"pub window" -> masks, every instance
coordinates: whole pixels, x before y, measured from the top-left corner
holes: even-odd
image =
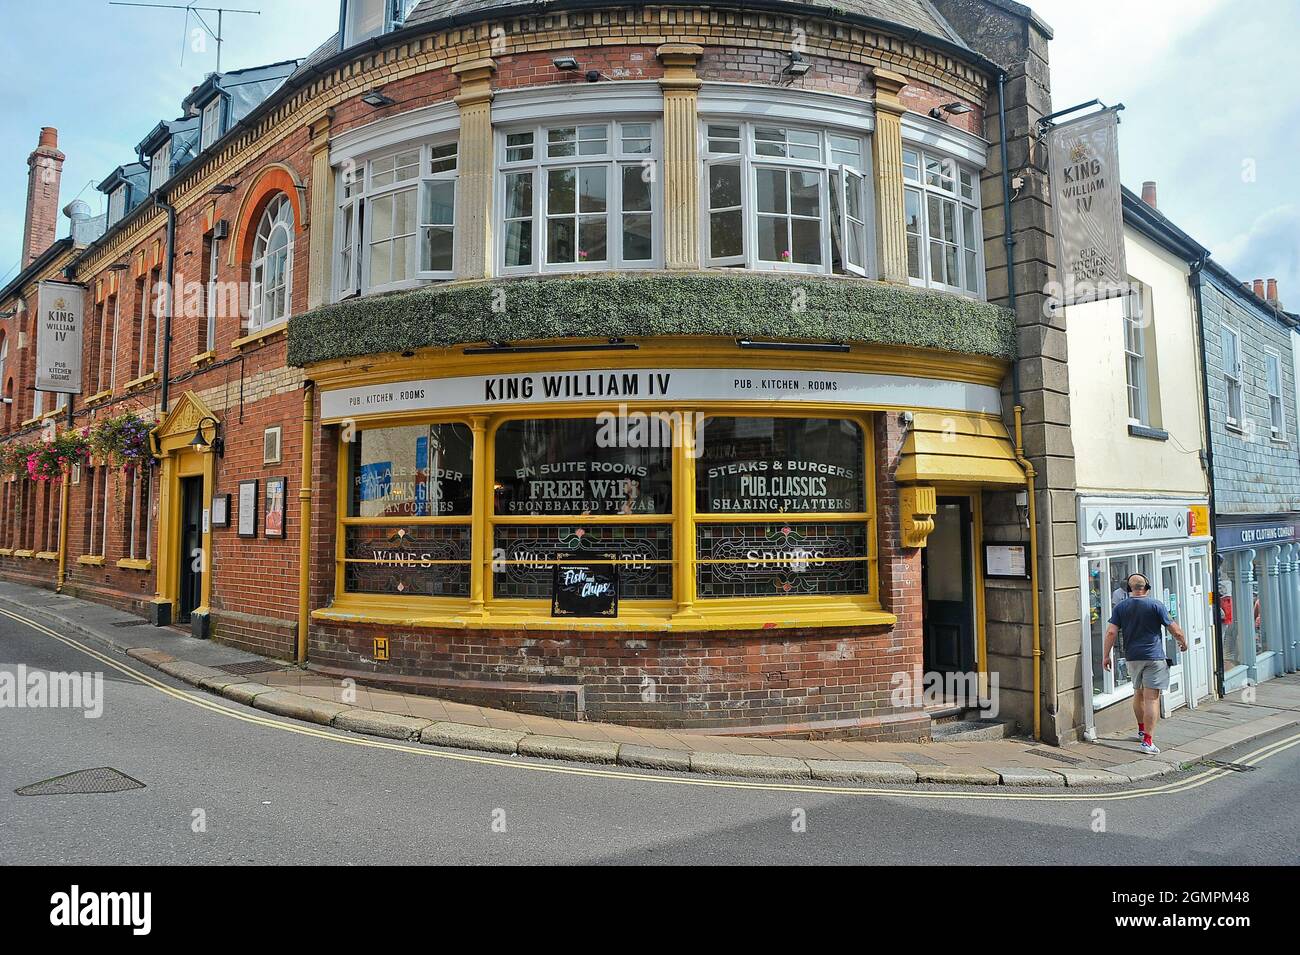
[[[252,253],[249,331],[254,332],[288,320],[292,306],[294,239],[295,224],[293,206],[287,195],[279,193],[272,199],[263,213],[256,233]]]
[[[621,600],[672,600],[673,594],[672,428],[668,419],[646,416],[636,437],[627,432],[612,433],[607,423],[593,417],[503,421],[494,432],[495,468],[492,518],[493,596],[499,599],[550,599],[555,563],[608,563],[604,555],[618,555]]]
[[[868,511],[864,429],[848,419],[761,417],[709,417],[704,423],[696,464],[696,579],[699,598],[731,598],[866,595],[871,578],[871,526]]]
[[[469,598],[470,590],[473,496],[473,434],[467,425],[454,422],[362,430],[345,447],[348,457],[347,507],[342,545],[343,588],[348,593]]]
[[[866,141],[862,137],[840,132],[755,123],[707,123],[705,130],[705,184],[707,265],[866,276],[870,269],[870,191],[865,170]]]
[[[908,268],[909,278],[914,285],[942,288],[975,296],[982,296],[983,264],[978,173],[948,157],[906,147],[903,151],[903,169]]]

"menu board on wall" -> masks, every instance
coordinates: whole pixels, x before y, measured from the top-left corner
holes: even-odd
[[[615,552],[598,556],[608,563],[555,563],[553,573],[552,617],[618,617],[619,557]],[[556,560],[567,561],[574,555],[561,553]]]

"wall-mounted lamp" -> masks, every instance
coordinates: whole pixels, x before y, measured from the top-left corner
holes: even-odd
[[[235,192],[235,185],[228,183],[218,183],[209,189],[209,195],[226,195]]]
[[[850,347],[847,343],[833,342],[802,342],[758,341],[747,339],[737,339],[736,343],[739,348],[749,350],[756,350],[820,352],[826,352],[845,353],[850,351]]]
[[[125,262],[117,262],[107,266],[107,271],[114,272],[120,272],[128,270],[129,264]]]
[[[964,103],[958,102],[954,102],[932,108],[929,112],[929,117],[947,122],[949,115],[960,115],[972,112],[972,108]]]
[[[381,108],[396,105],[397,101],[384,94],[381,89],[377,88],[363,94],[360,101],[373,108]]]
[[[802,76],[808,73],[811,68],[811,63],[804,60],[800,52],[796,51],[792,51],[790,55],[790,61],[783,71],[786,75],[797,76]]]
[[[566,55],[553,58],[553,64],[557,70],[568,72],[577,71],[580,67],[578,60],[572,56]]]
[[[205,451],[210,448],[216,452],[220,458],[224,456],[224,440],[221,435],[221,425],[219,419],[209,415],[203,417],[197,425],[195,437],[190,443],[191,447],[198,451]],[[212,426],[213,437],[210,442],[204,435],[204,426],[210,422]]]

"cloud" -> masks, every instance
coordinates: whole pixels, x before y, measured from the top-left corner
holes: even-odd
[[[1284,306],[1293,311],[1300,307],[1300,205],[1288,204],[1273,209],[1253,221],[1248,228],[1229,239],[1215,254],[1216,259],[1242,281],[1250,281],[1256,278],[1276,278],[1279,283],[1279,296]]]

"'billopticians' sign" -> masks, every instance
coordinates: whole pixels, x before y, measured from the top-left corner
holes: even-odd
[[[71,394],[81,394],[83,319],[83,290],[80,286],[43,280],[39,285],[36,335],[37,363],[34,389],[49,392]]]
[[[1108,506],[1087,506],[1083,508],[1083,524],[1081,531],[1084,544],[1103,544],[1119,542],[1157,540],[1185,540],[1192,537],[1188,505],[1129,505],[1117,504]]]
[[[1047,137],[1050,161],[1051,197],[1056,229],[1058,274],[1062,288],[1062,306],[1113,296],[1123,289],[1127,280],[1122,217],[1122,198],[1118,150],[1118,113],[1109,109],[1052,128]]]

